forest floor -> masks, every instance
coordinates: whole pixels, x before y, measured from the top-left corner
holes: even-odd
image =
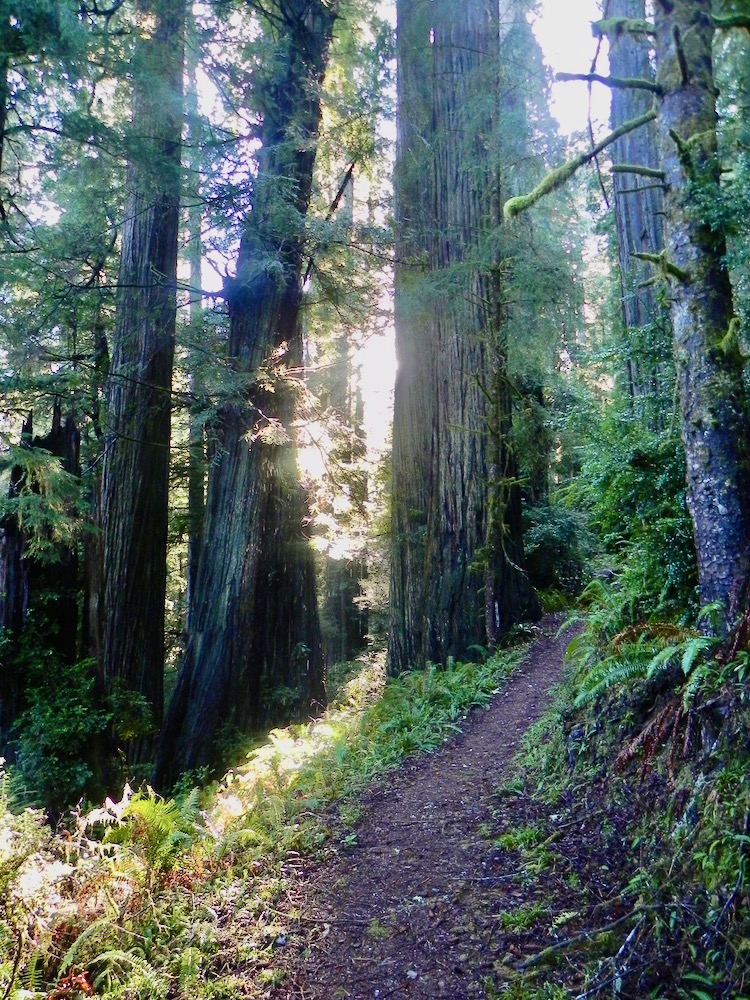
[[[526,730],[544,711],[561,676],[564,652],[572,634],[556,635],[561,618],[552,615],[543,622],[524,662],[487,708],[470,713],[460,733],[435,754],[411,760],[363,798],[344,835],[323,859],[299,871],[285,905],[287,931],[278,940],[274,964],[284,977],[267,995],[277,1000],[324,1000],[406,998],[488,998],[500,996],[527,960],[574,931],[596,910],[617,918],[616,878],[610,872],[611,846],[601,842],[598,802],[589,800],[558,817],[530,795],[513,793],[514,759]],[[556,967],[551,984],[579,987],[574,968],[554,954]],[[548,833],[564,817],[564,825]],[[618,817],[607,817],[618,828]]]

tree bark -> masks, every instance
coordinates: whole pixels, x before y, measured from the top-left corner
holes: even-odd
[[[617,246],[622,294],[622,308],[626,340],[626,368],[627,384],[634,411],[639,417],[654,419],[654,407],[648,408],[648,397],[660,388],[669,351],[668,320],[663,307],[658,304],[653,283],[648,283],[653,274],[653,267],[634,257],[633,252],[659,254],[664,246],[664,198],[658,178],[615,170],[613,177]],[[610,39],[610,70],[613,77],[652,80],[653,74],[649,55],[650,41],[648,36],[617,31]],[[616,140],[610,150],[613,164],[643,167],[658,173],[659,167],[655,123],[650,123]],[[617,88],[612,91],[611,124],[613,130],[649,111],[654,96],[649,91]],[[640,21],[645,19],[645,0],[609,0],[604,17]],[[642,330],[650,324],[653,331],[644,341]],[[658,349],[658,343],[663,343],[666,350],[664,357]],[[665,335],[659,340],[657,332],[665,329]]]
[[[428,6],[403,2],[397,5],[399,119],[395,191],[397,240],[395,317],[398,366],[394,406],[391,620],[389,668],[392,673],[461,655],[473,644],[493,644],[499,632],[538,610],[525,570],[520,537],[520,498],[510,443],[510,399],[499,261],[476,262],[489,232],[501,223],[497,168],[488,149],[497,126],[498,106],[491,100],[480,107],[476,94],[498,94],[499,18],[482,0],[469,0],[460,6],[441,0]]]
[[[197,584],[193,627],[162,731],[154,778],[159,787],[171,784],[182,771],[221,765],[228,741],[271,720],[288,719],[325,700],[325,680],[312,551],[305,536],[306,504],[298,480],[293,432],[294,394],[284,369],[300,367],[302,356],[300,316],[305,217],[310,202],[316,143],[321,112],[320,95],[336,13],[335,6],[318,0],[291,0],[278,7],[276,72],[257,96],[262,109],[261,142],[253,200],[240,247],[236,275],[225,287],[230,319],[229,356],[235,371],[247,374],[247,397],[227,402],[220,411],[217,456],[209,475],[204,538]]]
[[[105,620],[103,662],[106,683],[145,697],[157,726],[163,713],[164,623],[172,378],[176,313],[176,271],[180,192],[184,0],[138,0],[139,34],[136,51],[126,223],[123,231],[117,312],[107,396],[108,422],[102,488]],[[144,738],[131,748],[134,760],[147,758],[149,741]]]
[[[739,351],[731,346],[730,325],[733,318],[732,293],[724,260],[725,240],[703,220],[692,193],[693,184],[717,184],[715,96],[711,52],[712,36],[711,3],[705,0],[657,0],[656,9],[657,80],[663,90],[659,119],[659,145],[666,182],[666,227],[669,262],[686,275],[686,280],[671,281],[671,310],[674,352],[679,387],[682,434],[686,453],[688,502],[694,526],[701,602],[722,602],[728,625],[745,608],[750,567],[750,492],[748,488],[748,411],[743,379],[743,363]]]
[[[320,376],[320,388],[325,394],[327,407],[340,425],[341,440],[335,444],[328,458],[335,470],[332,481],[328,485],[336,491],[326,502],[327,512],[335,517],[333,497],[345,490],[351,513],[338,516],[341,530],[345,530],[345,524],[363,526],[367,522],[368,480],[362,462],[366,454],[366,445],[361,391],[354,384],[350,344],[347,331],[337,331],[329,350],[330,362]],[[350,661],[365,649],[369,616],[362,600],[362,582],[367,576],[367,560],[364,542],[348,553],[332,555],[329,551],[322,555],[323,583],[321,598],[321,613],[324,651],[328,664]]]
[[[195,187],[190,193],[192,202],[187,211],[187,258],[190,290],[189,307],[189,330],[191,351],[199,342],[203,327],[202,286],[202,227],[200,150],[203,132],[199,115],[197,72],[198,55],[197,34],[191,13],[191,43],[188,47],[186,69],[189,154],[189,166]],[[196,404],[189,414],[188,448],[188,547],[185,632],[188,636],[192,628],[195,598],[205,517],[206,445],[203,423]],[[190,374],[191,390],[199,400],[203,391],[199,364],[195,364]]]

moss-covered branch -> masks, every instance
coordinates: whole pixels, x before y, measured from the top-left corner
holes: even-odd
[[[674,129],[670,129],[668,133],[677,147],[678,157],[685,173],[689,180],[694,181],[697,179],[697,173],[690,147],[691,140],[684,140]],[[697,137],[693,137],[693,143]]]
[[[592,33],[596,38],[606,37],[613,38],[625,34],[655,35],[655,26],[651,23],[644,20],[621,17],[603,19],[592,23]]]
[[[656,168],[649,167],[644,165],[630,164],[613,164],[611,167],[611,172],[616,173],[633,174],[656,179],[663,180],[665,176],[664,171]]]
[[[743,28],[750,31],[750,14],[730,14],[725,16],[715,15],[712,16],[712,21],[715,27],[722,29]]]
[[[623,78],[611,76],[603,76],[597,73],[577,74],[560,72],[556,74],[556,80],[563,82],[572,81],[597,82],[614,89],[633,89],[646,90],[661,96],[663,92],[661,87],[654,82],[643,78]]]
[[[504,215],[506,219],[514,218],[543,198],[561,187],[583,166],[592,160],[601,152],[618,139],[655,119],[657,115],[657,110],[653,109],[643,115],[624,123],[599,142],[590,150],[577,156],[548,174],[533,191],[526,195],[517,196],[506,201],[504,207]]]
[[[648,262],[656,266],[663,277],[672,277],[688,285],[691,281],[691,275],[668,259],[666,250],[658,254],[643,252],[632,252],[634,258]]]

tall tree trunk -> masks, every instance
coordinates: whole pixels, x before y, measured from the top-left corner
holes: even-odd
[[[664,91],[658,120],[661,163],[666,175],[666,226],[671,282],[671,310],[675,356],[680,397],[682,435],[686,452],[688,504],[693,519],[702,602],[722,601],[728,623],[745,607],[750,566],[750,497],[748,478],[748,412],[743,380],[743,360],[731,334],[733,317],[732,293],[724,260],[724,241],[702,218],[691,189],[694,183],[718,183],[716,153],[716,115],[711,50],[713,32],[710,0],[656,0],[658,82]]]
[[[293,432],[294,396],[284,370],[300,366],[302,358],[300,315],[304,224],[309,205],[320,113],[320,93],[336,14],[334,5],[317,0],[292,0],[278,6],[276,72],[257,96],[262,107],[261,145],[251,213],[246,220],[235,276],[226,286],[230,322],[229,355],[235,371],[247,373],[247,397],[225,403],[219,415],[217,458],[210,471],[204,533],[192,631],[165,720],[156,763],[155,782],[162,787],[174,781],[182,771],[221,764],[226,737],[248,732],[269,719],[288,718],[325,699],[325,678],[317,605],[313,554],[305,536],[306,504],[298,480]]]
[[[360,464],[366,453],[361,391],[355,386],[347,332],[339,332],[333,344],[331,361],[321,378],[327,390],[327,405],[342,426],[345,438],[328,457],[336,466],[335,479],[344,478],[347,484],[346,493],[354,521],[364,525],[367,519],[368,483],[367,474]],[[367,560],[364,548],[346,554],[325,553],[322,557],[324,582],[322,609],[324,649],[328,663],[341,663],[352,659],[365,648],[368,629],[368,609],[362,605],[362,582],[367,576]],[[333,513],[332,500],[329,510]]]
[[[647,353],[640,346],[643,328],[652,323],[656,329],[647,338],[651,344],[657,339],[660,328],[668,326],[668,319],[657,300],[654,284],[648,282],[654,267],[634,257],[634,253],[659,254],[664,246],[663,220],[664,216],[662,183],[656,175],[659,168],[655,123],[650,123],[617,139],[610,149],[614,167],[632,166],[648,168],[656,173],[653,177],[633,172],[614,171],[613,179],[617,245],[622,294],[622,309],[627,341],[626,350],[627,382],[635,413],[644,418],[645,398],[660,387],[663,365],[668,359],[669,346],[668,337],[664,336],[665,356],[659,357],[658,345]],[[645,35],[619,31],[610,37],[610,73],[616,78],[651,80],[654,75],[650,59],[650,39]],[[612,92],[611,122],[612,130],[648,112],[654,97],[647,89],[614,88]],[[645,20],[645,0],[608,0],[604,18]]]
[[[194,19],[190,16],[191,43],[188,47],[187,70],[187,101],[189,152],[189,168],[195,187],[190,193],[190,202],[187,212],[187,229],[190,296],[189,301],[189,323],[190,349],[194,350],[199,342],[203,328],[202,287],[202,227],[200,150],[202,139],[202,129],[199,114],[197,77],[198,47]],[[186,635],[192,630],[195,599],[205,515],[206,445],[203,423],[196,405],[189,415],[188,497],[188,554],[186,600]],[[200,399],[202,385],[200,366],[196,364],[191,372],[191,388],[194,396]]]
[[[325,394],[327,407],[341,427],[343,435],[328,457],[336,469],[334,480],[345,477],[347,498],[355,520],[363,525],[367,519],[368,484],[367,473],[361,464],[366,454],[363,402],[352,365],[352,351],[347,330],[337,330],[332,333],[328,352],[329,362],[319,376],[318,390]],[[327,663],[341,663],[351,660],[365,648],[368,629],[369,613],[362,601],[362,582],[367,576],[367,560],[364,548],[345,554],[326,552],[322,557],[324,583],[320,600],[324,651]],[[353,227],[354,219],[354,184],[351,167],[339,180],[339,189],[335,204],[339,220]],[[329,512],[335,516],[332,501]],[[337,494],[343,485],[337,482]]]
[[[117,312],[107,399],[109,431],[105,451],[102,490],[105,606],[104,673],[107,685],[116,684],[145,698],[157,725],[163,712],[164,632],[171,393],[176,312],[176,269],[179,217],[185,0],[138,0],[139,27],[132,108],[133,131],[128,178],[127,215],[123,234]],[[144,759],[149,752],[146,738],[131,748],[134,759]]]
[[[395,309],[398,368],[394,406],[393,489],[390,670],[394,672],[463,654],[471,644],[494,643],[497,633],[538,610],[524,567],[520,531],[518,482],[510,449],[510,400],[499,262],[474,263],[486,235],[500,222],[498,179],[487,145],[497,127],[497,108],[493,100],[479,108],[476,95],[498,93],[499,19],[483,0],[468,0],[459,7],[445,0],[422,6],[405,1],[398,4],[399,116],[396,179],[397,252]]]

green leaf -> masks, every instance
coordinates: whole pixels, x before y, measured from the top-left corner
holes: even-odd
[[[684,650],[681,662],[681,670],[686,677],[691,671],[699,654],[714,647],[717,640],[712,637],[704,636],[690,639]]]

